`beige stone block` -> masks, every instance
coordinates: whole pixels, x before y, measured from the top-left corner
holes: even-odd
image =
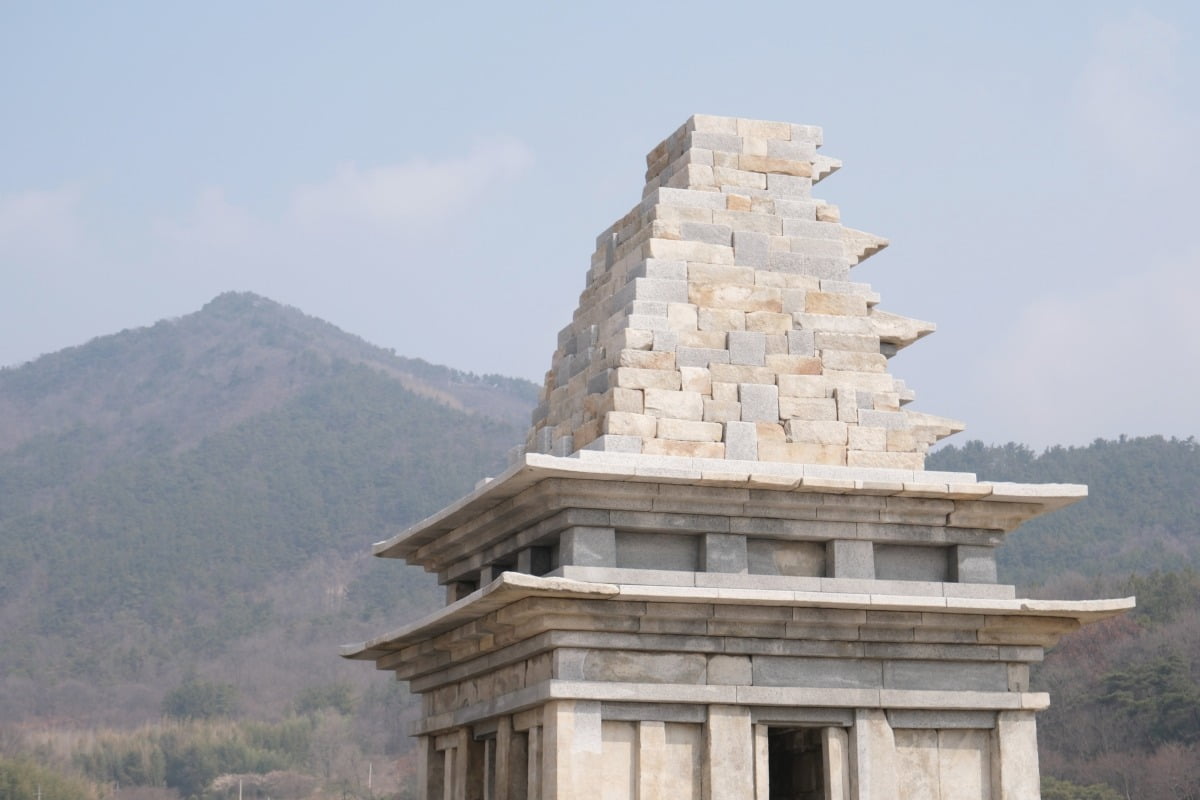
[[[890,452],[916,452],[919,448],[918,443],[911,430],[901,429],[889,429],[886,436],[887,440],[887,445],[886,450]]]
[[[548,702],[544,708],[542,752],[542,789],[552,797],[577,797],[596,796],[596,789],[604,780],[602,720],[599,702],[559,700]]]
[[[651,220],[676,223],[689,222],[696,222],[707,224],[712,223],[712,209],[695,207],[663,205],[655,205],[651,211]]]
[[[771,139],[790,141],[792,135],[790,123],[785,123],[768,121],[744,119],[738,118],[736,122],[736,131],[738,135],[744,138]]]
[[[898,772],[896,760],[896,747],[893,733],[882,709],[857,709],[855,713],[855,723],[849,732],[848,742],[850,774],[856,776],[857,790],[857,800],[897,800]]]
[[[812,177],[812,162],[798,161],[780,158],[747,154],[742,154],[739,159],[739,166],[742,170],[746,170],[763,173],[781,174],[799,177]]]
[[[733,152],[713,151],[713,163],[714,167],[718,166],[723,167],[737,169],[739,154]]]
[[[882,428],[867,427],[854,425],[848,427],[848,446],[850,450],[882,452],[887,449],[887,430]]]
[[[768,195],[754,195],[751,199],[751,209],[754,213],[758,213],[770,215],[775,215],[776,211],[774,199]]]
[[[766,188],[766,177],[764,173],[743,169],[740,155],[738,168],[718,167],[712,167],[713,181],[712,185],[724,187],[742,187],[762,190]]]
[[[822,729],[823,761],[823,771],[825,795],[826,800],[851,800],[851,787],[849,753],[849,738],[847,729],[838,727],[827,727]]]
[[[626,328],[614,334],[611,340],[611,351],[629,349],[646,350],[651,349],[653,342],[653,331]]]
[[[917,453],[881,452],[852,450],[847,453],[846,462],[847,466],[913,470],[924,469],[924,455]]]
[[[598,793],[593,790],[592,796],[598,796],[600,800],[636,800],[638,788],[637,743],[638,726],[636,722],[616,720],[603,720],[601,729],[602,739],[601,777]]]
[[[688,120],[693,131],[738,135],[738,118],[701,114],[695,114]]]
[[[723,432],[723,426],[719,423],[713,422],[682,420],[667,418],[661,418],[658,423],[657,432],[657,438],[682,441],[705,442],[718,442],[722,440]]]
[[[731,193],[726,195],[726,207],[728,210],[748,212],[752,209],[751,196]]]
[[[660,220],[655,219],[651,224],[650,229],[650,236],[653,238],[675,240],[682,240],[680,222]]]
[[[621,350],[618,357],[618,366],[646,370],[661,370],[666,371],[675,369],[675,353],[667,351],[633,350]]]
[[[726,332],[719,331],[693,330],[677,332],[678,345],[682,346],[718,350],[726,350]]]
[[[696,263],[688,263],[687,272],[689,281],[700,283],[713,284],[728,283],[745,285],[749,286],[754,284],[755,270],[751,267],[722,264]]]
[[[773,385],[776,379],[776,373],[765,367],[714,363],[710,365],[710,370],[714,383],[749,383]]]
[[[644,406],[646,415],[658,417],[667,417],[682,420],[701,420],[703,416],[703,407],[702,398],[699,392],[664,390],[647,388],[644,392]]]
[[[713,264],[734,264],[733,247],[692,241],[679,241],[652,238],[648,240],[644,249],[645,256],[670,260],[694,261]]]
[[[823,363],[828,369],[846,371],[883,373],[887,371],[887,361],[886,357],[878,353],[850,352],[838,350],[822,350],[821,355]]]
[[[755,283],[759,285],[790,289],[799,289],[816,291],[820,288],[818,279],[811,276],[794,273],[778,272],[761,269],[755,271]]]
[[[779,400],[781,419],[821,420],[832,421],[837,420],[837,410],[836,401],[830,398],[786,396],[781,395]]]
[[[762,422],[755,423],[757,440],[761,443],[764,442],[775,444],[784,444],[787,440],[786,433],[783,425],[778,423],[767,423]]]
[[[1035,719],[1032,711],[1000,711],[997,716],[997,726],[993,735],[993,769],[999,798],[1038,798],[1040,790],[1039,767]]]
[[[816,220],[822,222],[836,223],[840,222],[840,208],[835,205],[819,201],[816,210]]]
[[[735,421],[740,421],[741,413],[741,406],[739,401],[719,401],[705,397],[704,402],[704,421],[721,423]]]
[[[828,331],[817,331],[815,335],[815,343],[817,348],[877,354],[881,351],[878,337],[869,335],[861,335]]]
[[[865,316],[868,312],[865,298],[858,295],[814,291],[810,291],[806,297],[805,311],[810,314],[817,314],[851,316]]]
[[[726,210],[713,210],[713,224],[729,225],[734,231],[743,231],[764,233],[774,235],[782,235],[782,218],[773,215],[767,214]],[[758,173],[747,173],[756,174],[760,177],[765,177]]]
[[[739,397],[737,382],[721,382],[714,380],[712,384],[712,399],[717,402],[726,403],[738,403]]]
[[[644,438],[651,438],[656,435],[657,427],[657,417],[647,415],[613,411],[606,414],[603,419],[603,433],[610,435],[638,436]]]
[[[770,311],[779,312],[782,308],[782,298],[781,291],[777,289],[744,285],[696,283],[689,283],[689,300],[699,306],[706,308],[720,308],[747,311]]]
[[[822,373],[822,359],[817,357],[786,354],[774,354],[766,356],[765,363],[766,367],[778,373],[781,378],[785,376],[816,376]],[[781,382],[781,394],[784,394]]]
[[[698,328],[702,331],[714,331],[725,332],[746,330],[746,312],[726,309],[698,309]]]
[[[696,392],[702,395],[711,396],[711,374],[708,369],[699,367],[680,367],[681,387],[683,391]]]
[[[899,392],[881,392],[874,395],[873,402],[873,409],[879,411],[900,411],[901,409]]]
[[[643,453],[649,455],[658,455],[697,458],[719,459],[724,458],[724,447],[723,443],[681,441],[661,439],[649,439],[643,442]]]
[[[633,389],[644,389],[649,388],[675,390],[680,388],[680,376],[677,370],[658,370],[621,367],[616,370],[616,385],[622,388]]]
[[[753,311],[745,314],[745,329],[749,331],[769,333],[785,333],[793,328],[793,320],[791,314],[763,311]]]
[[[742,136],[741,154],[746,155],[768,156],[768,148],[767,139],[753,136]]]
[[[846,423],[834,421],[823,421],[790,419],[785,424],[785,429],[788,439],[793,442],[845,446],[847,442],[847,432],[849,427]]]
[[[758,451],[760,460],[844,466],[846,462],[846,450],[844,446],[825,445],[805,443],[764,443],[760,441]]]
[[[579,450],[600,436],[601,433],[602,421],[599,417],[588,421],[576,428],[573,432],[573,450]]]
[[[680,303],[669,303],[667,307],[667,318],[669,328],[674,331],[692,331],[697,329],[698,325],[697,309],[695,305]]]
[[[823,399],[831,392],[827,379],[818,375],[810,374],[794,374],[780,370],[777,380],[779,391],[781,397],[803,398],[819,398]],[[770,359],[766,364],[771,365]]]

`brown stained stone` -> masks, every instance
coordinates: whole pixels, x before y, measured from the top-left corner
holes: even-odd
[[[719,332],[740,331],[746,329],[746,313],[738,310],[720,309],[703,309],[698,310],[698,330]]]
[[[704,421],[721,423],[739,421],[741,417],[741,403],[736,401],[719,401],[709,398],[704,398]]]
[[[710,365],[710,370],[714,383],[731,383],[735,384],[748,383],[772,385],[776,383],[776,374],[769,368],[744,365],[721,364],[715,363]]]
[[[721,264],[712,264],[696,262],[690,262],[687,269],[688,280],[693,282],[718,284],[725,283],[740,284],[749,286],[754,284],[755,271],[752,267]]]
[[[924,468],[924,454],[916,453],[853,451],[848,451],[846,455],[846,464],[850,466],[895,469],[919,470]]]
[[[786,433],[783,425],[774,423],[755,423],[757,437],[760,444],[764,442],[776,444],[784,444],[787,440]]]
[[[722,440],[723,426],[719,423],[664,418],[659,420],[657,431],[658,438],[682,441],[707,442],[718,442]]]
[[[618,357],[618,366],[638,369],[659,370],[672,370],[676,368],[674,352],[664,351],[630,350],[621,350]]]
[[[822,420],[833,421],[838,419],[836,400],[823,398],[791,397],[781,396],[779,402],[781,419]]]
[[[698,392],[702,395],[711,396],[712,388],[711,372],[707,368],[695,367],[680,367],[682,391]]]
[[[831,465],[847,465],[847,455],[845,447],[804,443],[788,443],[780,444],[772,442],[765,443],[760,441],[758,446],[759,458],[762,460]]]
[[[793,320],[791,314],[777,312],[753,311],[745,314],[745,328],[749,331],[768,333],[785,333],[793,329]]]
[[[608,412],[603,418],[602,428],[603,434],[635,436],[646,438],[652,438],[656,435],[657,427],[657,418],[653,416],[623,412]]]
[[[728,210],[749,212],[752,208],[751,197],[744,195],[729,193],[726,198],[726,206]]]
[[[830,391],[828,381],[817,374],[790,374],[780,370],[777,379],[780,397],[811,398],[825,399]],[[772,363],[768,358],[768,366]]]
[[[919,447],[916,439],[911,431],[902,429],[888,429],[886,436],[886,448],[888,452],[913,452],[918,451]]]
[[[623,388],[632,389],[645,389],[650,388],[657,389],[678,390],[681,384],[680,374],[674,370],[658,370],[634,368],[617,368],[615,384]]]
[[[861,372],[869,372],[882,373],[887,371],[887,358],[879,353],[857,352],[850,352],[839,350],[822,350],[821,355],[824,364],[828,369]]]
[[[758,311],[782,312],[782,297],[781,290],[773,288],[748,285],[706,283],[702,282],[690,282],[688,288],[689,301],[701,307],[734,310],[749,312]]]
[[[765,363],[766,367],[780,374],[780,393],[784,394],[782,379],[783,375],[796,375],[813,376],[821,374],[823,365],[821,357],[784,354],[772,354],[766,356]]]

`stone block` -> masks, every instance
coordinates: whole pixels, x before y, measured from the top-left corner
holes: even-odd
[[[820,375],[823,370],[823,364],[821,359],[813,356],[785,354],[774,354],[766,357],[765,362],[766,366],[781,375]]]
[[[1008,676],[1007,665],[1000,663],[979,662],[899,661],[884,662],[883,685],[886,689],[994,692],[1008,692]]]
[[[832,399],[826,398],[781,396],[779,400],[779,416],[785,419],[818,420],[833,421],[838,419],[836,402]]]
[[[746,231],[761,233],[777,236],[782,235],[782,219],[771,214],[725,210],[713,211],[713,219],[715,223],[729,225],[735,232]]]
[[[826,380],[818,375],[782,373],[778,375],[777,382],[781,398],[790,397],[794,398],[827,399],[828,388]]]
[[[887,444],[886,429],[879,428],[865,427],[861,424],[848,427],[848,446],[851,450],[870,451],[876,451],[881,452],[885,450]]]
[[[704,800],[734,800],[741,798],[748,800],[754,795],[754,743],[750,709],[746,707],[719,705],[709,705],[709,716],[705,731],[705,759]]]
[[[680,386],[680,376],[676,370],[656,370],[632,368],[617,368],[616,373],[615,385],[627,389],[648,389],[678,390]]]
[[[959,545],[954,548],[954,561],[953,580],[960,583],[994,584],[997,580],[996,552],[994,547]]]
[[[745,312],[756,311],[765,311],[780,312],[782,308],[782,294],[780,289],[747,285],[707,283],[692,281],[689,285],[689,301],[702,308],[736,310]]]
[[[683,367],[708,368],[712,363],[728,363],[731,357],[729,352],[723,349],[680,346],[676,349],[675,358],[678,366]]]
[[[660,439],[650,439],[643,442],[643,454],[687,458],[724,459],[724,444],[717,442],[701,442]]]
[[[684,420],[666,417],[659,419],[656,438],[682,441],[703,442],[718,442],[722,440],[723,426],[717,422],[711,422]]]
[[[618,367],[627,367],[639,369],[660,370],[674,370],[676,366],[676,358],[675,353],[649,350],[621,350],[618,356]]]
[[[780,409],[778,387],[771,385],[752,383],[740,383],[739,388],[739,401],[742,407],[742,421],[749,422],[778,422]]]
[[[713,400],[723,403],[736,403],[738,400],[737,382],[721,381],[714,377],[712,385],[712,396]]]
[[[653,238],[646,241],[645,256],[667,260],[694,261],[715,264],[734,264],[734,255],[732,246],[727,246],[680,240],[658,239]]]
[[[749,656],[741,655],[713,655],[708,658],[707,679],[709,684],[738,685],[750,685],[752,681],[751,661]]]
[[[745,330],[746,312],[726,309],[698,309],[698,329],[702,331],[717,331],[724,332]]]
[[[614,411],[606,413],[603,419],[602,432],[607,435],[639,437],[645,439],[655,438],[657,428],[657,417],[650,415]]]
[[[703,568],[705,572],[743,574],[747,573],[747,560],[746,537],[734,534],[716,534],[711,533],[703,535],[702,544],[702,551],[701,555]]]
[[[684,366],[680,368],[681,382],[681,387],[683,391],[697,392],[703,395],[711,396],[711,373],[707,368]]]
[[[738,384],[764,384],[774,386],[776,377],[775,373],[765,367],[759,367],[747,365],[719,364],[711,364],[710,369],[715,386],[719,383]]]
[[[676,332],[669,330],[652,331],[651,349],[656,351],[673,352],[677,351],[678,339]]]
[[[743,230],[739,230],[732,233],[732,245],[734,249],[735,264],[755,267],[767,267],[770,247],[770,233]]]
[[[667,304],[667,322],[671,330],[680,332],[696,330],[698,325],[697,309],[694,305],[684,302],[672,302]]]
[[[731,364],[758,366],[763,366],[765,361],[765,334],[757,332],[745,331],[731,331],[727,334],[728,350],[728,358]]]
[[[752,659],[753,683],[757,686],[796,686],[808,688],[852,689],[880,689],[883,685],[883,665],[877,661],[843,661],[834,659],[757,655]]]
[[[857,295],[821,292],[808,292],[806,298],[805,313],[815,315],[844,316],[866,316],[868,310],[865,298]]]
[[[750,212],[752,208],[751,196],[733,193],[726,193],[726,208],[730,210]],[[736,244],[735,246],[735,256],[736,254]]]
[[[875,562],[872,542],[866,541],[839,540],[835,539],[827,542],[826,560],[828,576],[832,578],[875,579]]]
[[[755,423],[738,421],[739,417],[735,416],[725,420],[725,434],[726,454],[727,458],[739,460],[754,461],[758,459],[757,442],[757,432]],[[715,401],[706,401],[706,419],[711,408],[715,416],[721,409],[716,408]],[[740,415],[741,404],[725,404],[735,405]],[[707,404],[712,402],[712,406]]]
[[[887,358],[880,353],[849,352],[838,350],[822,350],[818,347],[823,364],[827,369],[860,372],[870,372],[883,373],[887,371]]]
[[[766,188],[769,192],[787,197],[807,198],[811,196],[811,190],[812,182],[811,178],[772,173],[767,176]]]
[[[708,224],[692,222],[682,222],[680,226],[680,232],[683,239],[727,246],[731,244],[732,229],[726,225]]]
[[[785,432],[789,441],[800,443],[810,443],[828,445],[846,445],[848,425],[842,422],[833,421],[803,420],[789,419],[785,425]]]
[[[648,388],[644,390],[644,404],[646,416],[665,417],[681,420],[691,420],[698,421],[703,419],[703,403],[700,393],[692,391],[677,391]]]
[[[747,313],[745,317],[746,331],[754,331],[771,334],[785,334],[792,330],[793,320],[791,315],[779,312],[753,311]]]
[[[704,397],[704,422],[729,423],[741,420],[741,403],[734,401],[721,401]],[[744,456],[734,456],[730,455],[727,457],[742,459]],[[726,441],[728,454],[728,437]],[[737,452],[746,452],[741,449]]]

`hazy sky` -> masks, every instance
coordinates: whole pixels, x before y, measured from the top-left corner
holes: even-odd
[[[580,293],[596,235],[640,200],[645,153],[694,112],[821,124],[828,154],[845,162],[815,193],[841,206],[845,224],[890,237],[891,247],[855,270],[883,295],[883,309],[938,322],[939,332],[893,359],[892,370],[918,392],[914,408],[966,420],[968,438],[1047,445],[1129,434],[1200,435],[1200,250],[1195,193],[1200,185],[1200,5],[1191,2],[821,3],[608,2],[600,3],[3,3],[0,15],[0,365],[13,365],[100,335],[195,311],[223,290],[250,290],[302,309],[396,352],[472,371],[540,378]]]

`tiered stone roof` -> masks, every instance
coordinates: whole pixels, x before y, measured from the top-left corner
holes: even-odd
[[[813,126],[696,115],[648,154],[644,200],[600,236],[573,321],[561,333],[525,450],[564,457],[582,449],[654,455],[920,470],[929,445],[964,427],[960,422],[904,409],[913,393],[888,372],[888,357],[935,329],[932,324],[882,311],[870,285],[851,280],[851,269],[887,245],[883,238],[841,225],[839,209],[812,197],[812,185],[840,167],[839,161],[818,154],[822,130]]]

